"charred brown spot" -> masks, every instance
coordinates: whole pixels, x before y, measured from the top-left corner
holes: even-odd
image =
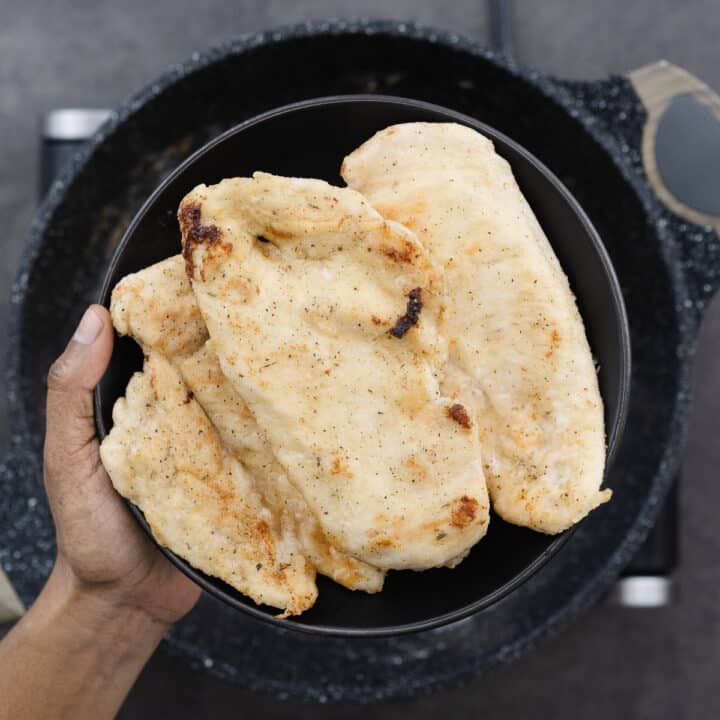
[[[553,329],[550,336],[550,350],[546,353],[546,357],[550,357],[554,354],[555,348],[556,350],[560,343],[560,336],[557,330]]]
[[[336,457],[332,460],[330,471],[332,475],[344,474],[348,477],[352,477],[352,474],[347,465],[343,463],[340,459]]]
[[[272,531],[270,527],[266,521],[260,520],[255,526],[253,531],[251,531],[251,537],[258,548],[258,556],[268,558],[272,562],[275,557],[275,543]]]
[[[384,548],[393,547],[395,543],[392,539],[388,538],[381,538],[383,539],[375,540],[372,544],[377,548]]]
[[[427,470],[424,465],[416,461],[412,456],[406,459],[404,464],[408,467],[411,473],[412,482],[415,482],[415,477],[422,478],[427,477]]]
[[[478,503],[474,498],[464,495],[456,501],[451,513],[451,524],[458,529],[463,529],[475,519]]]
[[[186,394],[186,397],[184,401],[184,404],[189,404],[194,397],[194,393],[192,391],[188,390]]]
[[[456,403],[449,407],[447,411],[450,418],[468,430],[472,424],[469,416],[465,408],[462,404]]]
[[[386,246],[384,245],[380,247],[380,252],[394,261],[401,263],[413,263],[413,252],[414,248],[409,243],[405,243],[402,248]]]
[[[422,299],[422,291],[419,286],[409,292],[405,315],[399,318],[389,332],[394,337],[401,338],[406,334],[409,329],[417,324],[423,306]]]
[[[382,325],[383,323],[383,321],[375,315],[373,315],[372,314],[371,319],[374,325]]]
[[[271,225],[267,229],[267,233],[271,238],[284,239],[290,239],[294,237],[293,233],[283,230]]]
[[[183,247],[182,254],[185,261],[186,273],[190,278],[194,277],[194,267],[193,254],[196,247],[202,244],[213,246],[219,245],[228,253],[232,248],[232,244],[222,242],[222,232],[215,224],[203,225],[201,220],[202,210],[200,203],[189,202],[181,204],[178,214],[178,218],[183,239]]]

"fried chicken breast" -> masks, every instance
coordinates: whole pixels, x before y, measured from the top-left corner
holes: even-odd
[[[117,490],[142,510],[158,542],[184,558],[199,570],[220,578],[257,602],[282,609],[285,615],[299,614],[313,605],[317,596],[314,571],[293,534],[285,533],[254,486],[252,479],[239,462],[224,448],[216,431],[201,408],[189,393],[177,369],[161,355],[151,352],[141,373],[135,373],[128,385],[125,397],[118,400],[113,408],[113,427],[100,446],[101,459]]]
[[[210,187],[199,185],[181,203],[179,214],[187,271],[223,372],[250,409],[290,482],[301,492],[333,546],[376,567],[421,569],[453,563],[486,533],[489,507],[472,407],[442,394],[439,381],[447,360],[447,347],[438,330],[444,300],[442,276],[412,232],[381,217],[358,193],[316,180],[284,178],[258,173],[252,178],[234,178]]]
[[[214,426],[226,450],[232,453],[250,476],[251,481],[286,534],[294,534],[302,551],[317,571],[350,589],[377,593],[383,586],[384,572],[339,551],[327,542],[317,520],[298,491],[288,481],[249,409],[224,376],[216,357],[206,343],[207,331],[186,273],[183,258],[176,255],[125,277],[117,285],[112,292],[111,313],[117,332],[132,336],[146,352],[161,354],[178,369],[187,388]]]
[[[610,490],[601,490],[605,457],[603,407],[593,360],[572,292],[552,248],[518,186],[507,162],[494,151],[492,142],[479,133],[459,124],[411,123],[386,128],[346,157],[341,174],[350,187],[363,194],[380,214],[411,228],[444,271],[449,293],[441,330],[448,339],[451,360],[443,385],[444,392],[459,395],[471,391],[486,476],[494,509],[507,521],[548,533],[562,532],[610,497]]]

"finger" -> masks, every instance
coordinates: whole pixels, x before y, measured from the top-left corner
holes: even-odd
[[[74,473],[83,471],[77,463],[97,466],[96,451],[91,446],[95,444],[95,433],[92,392],[107,368],[112,351],[113,341],[112,323],[108,311],[102,306],[92,305],[85,312],[73,336],[62,355],[51,366],[48,376],[46,435],[45,451],[46,471],[52,472],[72,462]]]

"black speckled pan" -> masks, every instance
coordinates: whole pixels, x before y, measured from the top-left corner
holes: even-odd
[[[544,165],[508,137],[468,116],[417,101],[381,96],[350,96],[314,100],[274,110],[231,129],[202,148],[172,172],[139,211],[117,249],[103,286],[100,301],[109,306],[111,290],[121,278],[179,251],[179,232],[175,216],[181,198],[200,182],[215,183],[226,177],[248,175],[257,170],[298,177],[317,177],[342,186],[339,170],[343,157],[382,128],[401,122],[457,122],[473,127],[492,139],[498,153],[507,159],[522,190],[539,219],[568,276],[575,293],[598,366],[601,391],[605,405],[609,452],[612,457],[624,425],[630,382],[630,350],[628,324],[620,288],[605,249],[585,213],[562,184]],[[350,591],[322,578],[319,584],[320,596],[314,608],[295,619],[276,620],[277,610],[260,607],[218,579],[203,574],[166,549],[166,556],[211,594],[259,618],[292,629],[325,634],[375,636],[418,631],[457,621],[497,602],[543,566],[568,539],[570,532],[553,537],[508,524],[493,516],[488,534],[456,569],[389,573],[383,592],[373,595]],[[112,425],[111,410],[133,373],[142,367],[142,354],[131,339],[119,341],[108,370],[96,391],[96,417],[99,435],[103,437]],[[130,506],[148,533],[149,528],[139,509]]]
[[[503,599],[465,619],[427,631],[387,637],[342,638],[293,632],[242,613],[206,594],[192,613],[170,631],[165,647],[198,667],[244,686],[283,698],[368,702],[409,697],[453,686],[523,653],[570,622],[605,593],[646,537],[679,465],[687,417],[693,352],[702,309],[720,285],[720,243],[713,230],[689,224],[670,213],[650,191],[639,154],[647,114],[628,80],[620,77],[593,83],[566,82],[522,69],[455,35],[393,22],[337,22],[308,24],[240,37],[174,67],[123,106],[54,184],[36,218],[13,291],[7,386],[12,423],[11,450],[0,471],[0,561],[24,601],[30,603],[46,578],[54,558],[54,532],[42,488],[41,454],[45,374],[88,303],[97,299],[111,259],[129,223],[162,179],[198,148],[231,127],[271,109],[304,99],[348,93],[377,93],[415,98],[457,110],[503,131],[551,168],[582,206],[601,236],[618,277],[628,315],[632,348],[632,384],[627,423],[607,480],[614,493],[612,502],[590,515],[542,568]]]

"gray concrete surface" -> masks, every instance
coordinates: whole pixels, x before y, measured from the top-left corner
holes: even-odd
[[[654,718],[678,720],[720,717],[720,690],[716,680],[720,657],[720,541],[715,520],[720,494],[716,478],[720,449],[714,434],[720,420],[720,381],[716,360],[720,353],[720,306],[716,303],[704,328],[697,374],[698,391],[685,467],[682,565],[679,575],[681,600],[670,609],[640,612],[600,606],[533,655],[457,691],[410,704],[391,705],[369,711],[376,718],[484,717],[493,718]],[[442,2],[403,0],[207,0],[202,3],[179,0],[72,1],[0,0],[0,216],[3,222],[0,245],[0,337],[6,337],[7,293],[35,206],[37,125],[42,112],[61,105],[114,106],[172,63],[231,35],[311,18],[352,15],[413,19],[482,40],[487,35],[483,0]],[[567,77],[595,79],[663,57],[687,68],[720,89],[720,4],[715,0],[696,0],[680,3],[673,0],[544,0],[515,0],[517,54],[524,63]],[[146,668],[120,716],[126,718],[265,717],[353,718],[368,715],[368,710],[288,705],[244,693],[159,655]],[[4,395],[0,395],[0,453],[6,437]]]

